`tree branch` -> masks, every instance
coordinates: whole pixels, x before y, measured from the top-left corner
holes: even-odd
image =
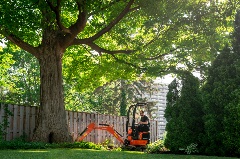
[[[162,58],[166,55],[168,55],[172,53],[173,52],[179,48],[176,48],[171,50],[169,51],[171,52],[167,53],[161,54],[154,57],[144,58],[146,60],[153,60]],[[156,36],[142,47],[143,48],[145,48],[153,43],[158,40],[159,40],[160,33],[161,31],[160,30],[162,29],[157,29],[159,30]],[[167,29],[165,33],[169,32],[170,30],[174,30],[174,26],[173,28],[171,27]]]
[[[13,34],[9,34],[5,31],[3,31],[3,28],[2,30],[0,25],[0,33],[4,35],[7,39],[8,40],[15,44],[22,49],[32,54],[33,55],[37,58],[39,57],[39,54],[36,48],[31,45],[30,45],[14,35]]]
[[[77,2],[78,10],[79,12],[77,21],[72,25],[69,27],[70,33],[66,35],[64,39],[62,39],[61,45],[66,48],[71,45],[72,45],[72,41],[74,41],[74,40],[81,31],[85,28],[87,21],[87,12],[85,8],[83,7],[86,5],[82,4],[85,2],[83,1],[79,2]]]
[[[121,63],[123,63],[131,66],[138,69],[142,69],[142,68],[138,66],[131,63],[125,61],[117,58],[113,53],[112,56],[116,61],[117,61]]]
[[[86,45],[90,46],[92,49],[96,51],[101,55],[101,53],[104,53],[102,52],[113,55],[116,54],[121,53],[126,54],[130,54],[136,51],[137,50],[112,50],[114,51],[104,49],[99,46],[96,44],[92,42],[88,42],[90,43],[86,43]]]
[[[71,31],[72,37],[75,38],[78,34],[79,33],[83,30],[86,25],[87,21],[87,12],[85,8],[83,7],[86,5],[82,4],[85,2],[83,0],[83,3],[77,2],[78,10],[79,12],[77,21],[71,26],[69,28]]]
[[[98,13],[102,11],[104,11],[111,7],[112,6],[118,2],[116,1],[108,3],[108,5],[106,5],[106,6],[101,8],[100,6],[99,10],[96,10],[89,13],[90,16]]]
[[[137,50],[118,50],[112,51],[104,49],[100,47],[94,43],[92,42],[94,41],[104,34],[108,32],[122,19],[123,19],[124,16],[130,12],[138,9],[140,7],[136,7],[131,9],[132,3],[133,5],[134,0],[130,0],[126,6],[118,16],[108,25],[93,36],[89,38],[81,39],[77,39],[75,38],[70,45],[74,45],[85,44],[89,46],[94,50],[98,52],[100,54],[103,52],[110,54],[124,53],[127,54],[135,52]],[[83,13],[78,15],[84,15],[86,20],[86,14],[83,14],[86,12],[81,12]],[[80,5],[78,2],[78,6],[80,7]],[[82,25],[83,25],[85,26],[86,22]],[[78,23],[82,22],[83,21],[79,21]],[[82,26],[80,25],[78,25],[76,26]],[[74,28],[74,26],[71,27]],[[79,19],[81,19],[80,17]],[[82,28],[83,30],[83,27]],[[77,34],[76,35],[77,37]]]
[[[140,6],[139,6],[129,9],[129,12],[132,12],[136,10],[140,9]]]
[[[125,15],[129,13],[132,5],[134,1],[135,0],[130,0],[126,6],[120,14],[108,25],[93,36],[89,38],[84,39],[89,42],[91,41],[92,42],[97,39],[104,34],[110,31],[115,25],[119,23],[120,20],[124,18]]]
[[[62,22],[61,24],[60,15],[61,11],[60,8],[60,4],[61,0],[57,0],[57,5],[55,8],[53,5],[49,0],[46,0],[47,3],[53,12],[55,13],[56,17],[57,24],[62,31],[66,33],[71,33],[69,29],[63,26]]]
[[[164,56],[172,54],[172,51],[173,53],[176,49],[177,50],[177,48],[172,50],[170,50],[170,52],[158,55],[153,57],[145,58],[143,59],[147,60],[151,60],[162,59]]]

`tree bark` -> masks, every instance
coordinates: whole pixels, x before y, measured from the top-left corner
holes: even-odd
[[[36,126],[32,140],[33,141],[50,142],[48,143],[57,142],[55,143],[64,142],[69,142],[73,140],[68,132],[68,128],[64,103],[63,89],[62,74],[62,59],[63,51],[59,45],[55,45],[55,48],[46,48],[42,50],[44,50],[39,57],[41,86],[40,87],[41,92],[40,93],[40,108],[38,114]]]

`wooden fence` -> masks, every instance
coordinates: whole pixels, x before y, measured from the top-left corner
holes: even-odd
[[[0,104],[0,124],[2,124],[5,116],[6,115],[5,111],[6,107],[11,113],[12,111],[12,116],[8,116],[7,120],[8,122],[8,126],[6,130],[6,134],[3,138],[8,141],[21,136],[25,134],[30,140],[33,135],[33,131],[35,127],[35,121],[37,114],[36,114],[38,107],[26,106],[10,105],[4,104]],[[125,139],[127,134],[126,133],[126,127],[125,125],[127,118],[123,116],[117,116],[98,114],[92,113],[80,112],[66,111],[69,129],[74,141],[78,136],[87,126],[89,124],[93,122],[98,126],[100,124],[108,124],[113,125],[115,130],[116,130],[123,135],[123,139]],[[88,142],[101,143],[107,139],[111,139],[116,145],[121,143],[116,139],[109,133],[107,131],[99,130],[94,130],[83,140]],[[151,142],[157,141],[157,121],[150,121],[151,125],[150,126],[151,137],[150,138]]]

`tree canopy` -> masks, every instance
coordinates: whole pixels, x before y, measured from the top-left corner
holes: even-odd
[[[63,32],[59,36],[63,49],[68,49],[63,58],[65,62],[63,68],[68,70],[65,76],[77,83],[80,90],[90,86],[96,87],[112,79],[125,78],[136,78],[136,74],[148,73],[160,76],[166,71],[173,68],[179,63],[183,63],[188,66],[199,65],[206,60],[213,58],[217,51],[221,49],[224,43],[228,41],[226,33],[231,31],[232,16],[234,11],[229,9],[235,4],[229,4],[226,2],[219,3],[218,1],[197,1],[193,0],[175,1],[170,2],[149,0],[147,4],[144,0],[130,1],[76,1],[38,1],[34,0],[26,1],[19,1],[17,0],[9,2],[1,1],[1,34],[15,42],[20,40],[24,42],[17,44],[22,48],[29,52],[34,48],[38,48],[43,45],[43,36],[47,26],[52,25],[51,27]],[[72,32],[78,28],[81,34]],[[74,40],[68,40],[69,36],[74,36]],[[37,52],[32,54],[37,56]],[[228,24],[229,28],[224,25]],[[71,30],[71,34],[67,33]]]

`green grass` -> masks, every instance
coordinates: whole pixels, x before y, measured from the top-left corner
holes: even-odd
[[[235,158],[225,157],[204,156],[184,155],[161,154],[149,154],[141,152],[133,151],[102,151],[98,150],[76,149],[68,149],[64,148],[66,149],[47,149],[19,150],[0,150],[0,158],[3,159],[233,159]]]

